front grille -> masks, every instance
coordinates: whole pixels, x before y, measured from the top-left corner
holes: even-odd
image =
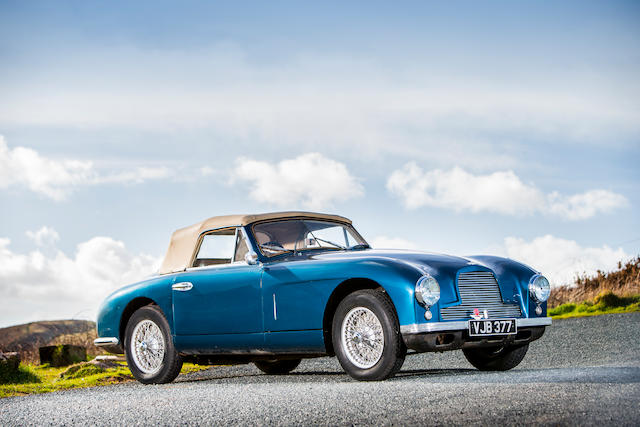
[[[517,318],[522,316],[519,305],[513,304],[505,304],[502,299],[497,281],[491,272],[482,271],[462,272],[458,278],[458,285],[461,301],[460,305],[443,308],[440,311],[442,320],[469,319],[475,308],[479,309],[481,313],[487,309],[490,318]]]

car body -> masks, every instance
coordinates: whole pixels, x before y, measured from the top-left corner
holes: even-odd
[[[266,372],[288,370],[277,364],[309,357],[337,355],[349,373],[357,379],[382,379],[392,375],[409,349],[419,352],[463,349],[467,356],[488,350],[521,349],[540,337],[552,320],[546,316],[547,281],[537,271],[516,261],[494,256],[454,256],[417,251],[371,249],[354,228],[350,220],[340,216],[306,212],[279,212],[266,214],[214,217],[177,231],[173,234],[166,256],[158,274],[120,289],[108,296],[99,309],[96,344],[118,354],[131,348],[127,356],[130,365],[145,358],[150,346],[173,350],[177,363],[187,360],[199,363],[239,363],[256,362]],[[384,358],[385,347],[395,345],[394,366],[368,376],[370,361],[358,363],[359,358]],[[136,311],[151,306],[157,314],[136,330],[140,338],[136,341],[127,332]],[[347,296],[356,302],[359,294],[362,303],[336,320]],[[157,325],[155,341],[143,332],[148,325]],[[166,382],[148,374],[145,382]],[[336,342],[342,340],[345,348],[337,348]],[[164,336],[158,332],[166,322]]]

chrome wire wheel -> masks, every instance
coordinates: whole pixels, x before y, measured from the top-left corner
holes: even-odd
[[[384,348],[384,334],[382,324],[376,315],[369,309],[365,307],[355,307],[346,314],[342,323],[341,331],[342,343],[343,349],[349,361],[359,368],[364,369],[368,369],[376,365],[382,356]]]
[[[159,326],[151,320],[146,319],[139,322],[135,327],[131,335],[131,355],[137,368],[144,373],[152,375],[158,372],[162,368],[165,352],[165,342],[163,334]]]

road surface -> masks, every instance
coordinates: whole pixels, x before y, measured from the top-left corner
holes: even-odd
[[[173,384],[148,386],[132,383],[4,399],[0,400],[0,425],[58,424],[107,425],[157,424],[166,425],[235,424],[306,425],[313,424],[352,425],[457,424],[573,424],[640,425],[640,313],[632,313],[555,321],[542,339],[531,344],[529,352],[521,365],[512,371],[495,373],[478,372],[470,366],[459,351],[436,354],[409,355],[402,370],[394,379],[375,383],[354,382],[343,373],[335,358],[306,360],[289,376],[270,376],[262,374],[252,365],[215,368],[179,377]]]

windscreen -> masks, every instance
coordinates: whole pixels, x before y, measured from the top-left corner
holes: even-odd
[[[268,256],[274,256],[282,253],[316,249],[333,250],[341,250],[364,246],[368,246],[366,242],[351,226],[335,222],[315,220],[302,220],[294,219],[290,220],[275,221],[258,224],[253,227],[253,231],[261,252]]]

